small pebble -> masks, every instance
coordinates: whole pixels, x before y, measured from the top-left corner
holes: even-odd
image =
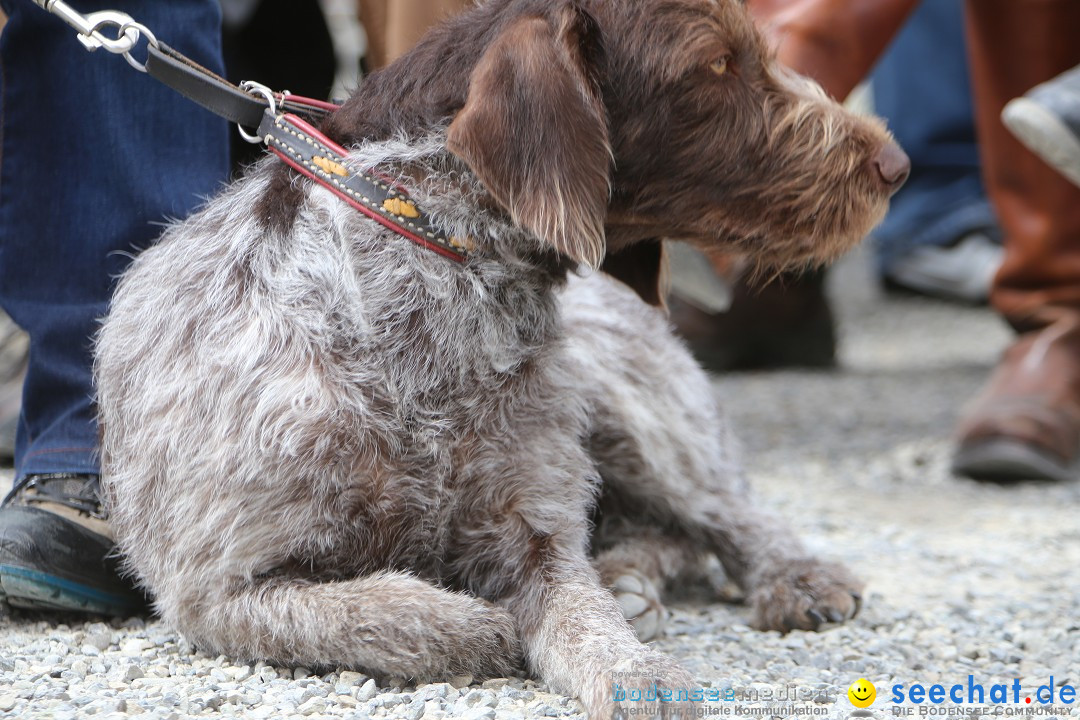
[[[96,648],[100,651],[105,651],[111,646],[111,632],[95,632],[87,635],[85,644]]]
[[[368,680],[367,676],[357,672],[351,671],[342,671],[337,677],[336,687],[349,687],[362,685]]]
[[[473,675],[460,675],[450,677],[448,681],[450,685],[457,689],[468,687],[473,683]]]
[[[402,713],[402,716],[408,720],[418,720],[425,715],[426,705],[422,699],[416,698],[410,703]]]
[[[144,651],[151,648],[152,644],[147,640],[140,638],[135,638],[122,641],[120,645],[120,649],[122,654],[127,657],[136,658],[141,657]]]
[[[356,694],[357,701],[362,703],[370,700],[376,696],[378,690],[374,679],[369,679],[359,689]]]

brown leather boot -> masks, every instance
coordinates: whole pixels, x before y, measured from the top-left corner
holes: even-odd
[[[1021,335],[1008,350],[985,388],[970,407],[957,432],[958,448],[952,466],[957,473],[981,479],[1008,480],[1034,478],[1061,480],[1074,476],[1080,445],[1080,191],[1020,145],[999,121],[1005,102],[1080,62],[1080,47],[1072,30],[1080,26],[1080,4],[1074,0],[968,0],[968,29],[977,124],[987,190],[998,212],[1005,235],[1005,258],[991,291],[991,302]]]
[[[835,365],[835,330],[833,317],[824,292],[824,269],[799,274],[789,273],[763,286],[751,284],[745,280],[737,280],[733,285],[731,306],[724,312],[714,314],[701,309],[673,294],[668,302],[671,319],[699,362],[710,371],[781,368],[787,367],[828,368]]]
[[[978,479],[1005,481],[1028,479],[1068,480],[1074,476],[1073,465],[1080,447],[1080,317],[1065,317],[1045,328],[1023,334],[1008,349],[982,392],[975,400],[960,429],[960,443],[953,460],[953,469],[957,473]]]
[[[748,7],[760,26],[776,43],[779,60],[795,70],[816,80],[835,98],[842,100],[863,80],[919,0],[866,0],[856,3],[846,0],[750,0]]]

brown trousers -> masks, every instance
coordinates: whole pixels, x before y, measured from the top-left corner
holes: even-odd
[[[779,60],[790,67],[817,80],[830,95],[842,101],[863,80],[919,0],[754,0],[749,0],[748,6],[760,26],[777,46]]]
[[[1075,0],[968,0],[968,31],[977,127],[986,186],[1005,231],[1005,261],[995,280],[991,296],[992,303],[1018,331],[1042,328],[1064,315],[1080,314],[1080,190],[1027,150],[1009,132],[1000,121],[1000,112],[1008,100],[1080,63],[1080,3]]]
[[[358,0],[358,12],[368,38],[369,48],[368,59],[371,70],[384,66],[409,50],[431,26],[472,4],[473,0]]]
[[[967,0],[967,25],[977,129],[987,191],[999,215],[1005,234],[1005,261],[992,286],[991,302],[1018,331],[1042,328],[1064,315],[1080,315],[1080,191],[1017,142],[999,120],[1006,101],[1080,63],[1080,0]],[[813,76],[835,97],[844,98],[865,75],[918,0],[751,0],[751,9],[779,45],[779,58],[800,72]]]

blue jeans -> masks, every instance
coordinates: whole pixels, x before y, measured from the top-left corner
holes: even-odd
[[[58,472],[97,472],[97,433],[92,383],[92,339],[116,281],[132,254],[154,242],[165,219],[185,216],[219,188],[228,173],[227,124],[104,50],[88,54],[69,27],[27,0],[0,0],[10,19],[0,38],[3,134],[0,161],[0,304],[31,336],[31,349],[16,447],[16,475]],[[204,65],[222,72],[219,0],[69,0],[83,13],[106,8],[126,11],[166,42]]]
[[[973,231],[985,231],[992,237],[1000,237],[996,216],[986,196],[980,173],[964,34],[964,13],[962,0],[922,0],[871,75],[876,113],[886,118],[894,134],[911,159],[912,172],[905,186],[893,197],[889,215],[874,233],[880,269],[885,270],[893,260],[921,245],[946,245]]]

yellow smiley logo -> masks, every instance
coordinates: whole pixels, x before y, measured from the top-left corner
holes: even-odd
[[[849,687],[848,692],[849,699],[853,705],[859,708],[865,708],[873,704],[876,698],[876,690],[873,684],[872,684],[864,678],[860,678]]]

